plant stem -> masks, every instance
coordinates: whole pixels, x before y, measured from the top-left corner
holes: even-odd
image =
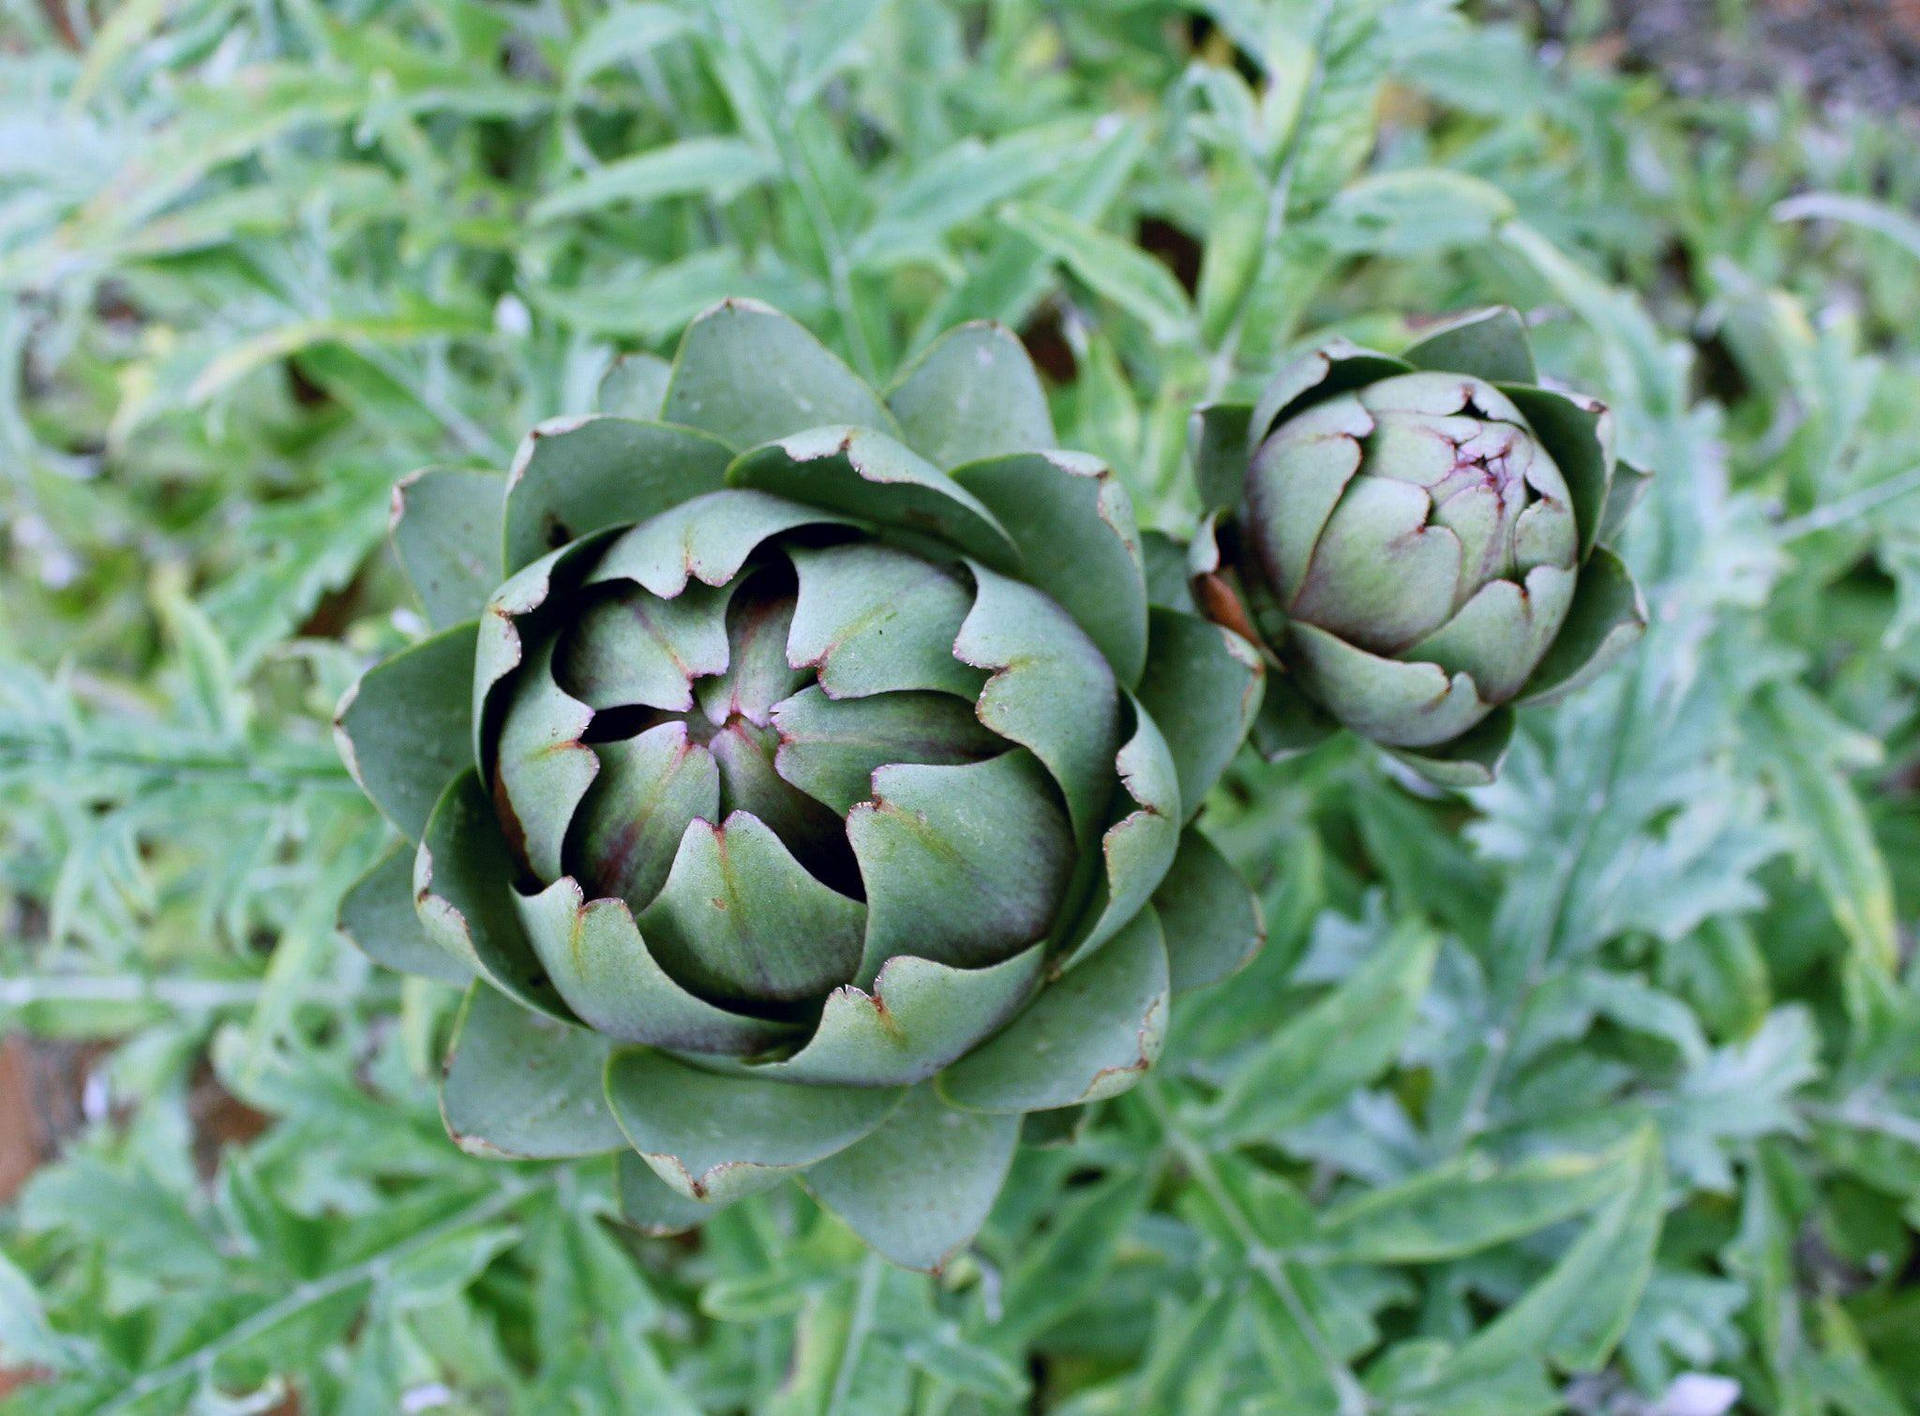
[[[770,74],[751,43],[739,45],[757,80],[756,99],[785,175],[795,190],[826,264],[829,289],[856,372],[871,382],[879,375],[874,355],[857,312],[846,249],[829,210],[817,176],[792,138],[796,116],[782,99],[783,90],[775,75]],[[740,32],[731,2],[727,4],[728,16],[721,20],[717,4],[708,7],[725,31]]]
[[[1776,536],[1782,544],[1822,531],[1835,528],[1887,504],[1920,490],[1920,464],[1805,514],[1780,523],[1776,528]]]
[[[186,1013],[229,1007],[250,1006],[257,1003],[266,986],[265,980],[211,980],[131,977],[127,976],[43,976],[0,979],[0,1009],[16,1009],[44,1003],[92,1003],[125,1004],[154,1002]],[[344,1006],[350,1002],[381,1002],[391,994],[376,981],[337,995],[329,991],[301,996],[301,1002],[323,1001]]]
[[[164,777],[170,782],[203,781],[237,781],[260,787],[291,789],[306,787],[359,791],[343,764],[335,759],[317,754],[310,760],[263,761],[248,758],[243,751],[228,755],[210,751],[177,753],[106,746],[90,742],[76,743],[58,735],[0,737],[0,763],[68,763],[141,772]]]
[[[1324,78],[1324,69],[1317,59],[1318,43],[1314,68],[1272,180],[1259,263],[1262,268],[1284,229],[1292,191],[1294,175],[1302,148],[1300,139]],[[1201,403],[1211,403],[1218,399],[1232,378],[1254,286],[1258,283],[1259,270],[1239,298],[1235,312],[1209,365],[1206,391]],[[1326,7],[1317,8],[1313,22],[1316,40],[1324,31],[1327,14]]]
[[[1226,1220],[1253,1270],[1273,1289],[1319,1360],[1338,1401],[1339,1416],[1363,1416],[1372,1408],[1370,1399],[1349,1366],[1331,1349],[1286,1269],[1283,1256],[1263,1242],[1235,1196],[1222,1179],[1210,1153],[1183,1129],[1164,1096],[1162,1079],[1150,1076],[1138,1090],[1177,1155]]]
[[[849,1409],[849,1401],[861,1354],[872,1329],[877,1307],[880,1283],[883,1277],[883,1262],[877,1253],[869,1250],[862,1261],[849,1325],[837,1365],[827,1411],[837,1412]]]

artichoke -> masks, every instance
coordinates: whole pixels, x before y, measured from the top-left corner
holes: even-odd
[[[1606,546],[1647,479],[1614,457],[1611,415],[1596,400],[1540,387],[1520,317],[1505,308],[1474,313],[1438,328],[1397,358],[1336,341],[1281,370],[1254,405],[1210,405],[1196,415],[1196,464],[1208,519],[1191,547],[1192,594],[1205,613],[1262,644],[1274,669],[1252,740],[1271,758],[1310,747],[1344,725],[1445,786],[1490,782],[1512,735],[1514,706],[1556,698],[1590,681],[1640,635],[1647,620],[1641,597],[1622,561]]]
[[[1254,901],[1190,818],[1249,728],[1264,684],[1258,652],[1235,635],[1177,608],[1150,604],[1140,537],[1123,487],[1098,460],[1057,450],[1041,386],[1019,343],[998,326],[964,326],[935,343],[883,400],[792,320],[752,302],[727,301],[689,327],[650,420],[591,415],[536,427],[507,474],[430,469],[396,490],[395,549],[438,632],[368,670],[337,715],[341,749],[364,791],[406,838],[348,893],[342,928],[379,962],[469,984],[441,1092],[448,1131],[469,1151],[528,1158],[621,1151],[622,1202],[634,1223],[665,1233],[792,1176],[893,1261],[936,1269],[973,1236],[998,1191],[1028,1112],[1062,1112],[1127,1089],[1157,1057],[1171,991],[1224,977],[1258,946]]]

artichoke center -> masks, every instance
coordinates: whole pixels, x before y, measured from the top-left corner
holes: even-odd
[[[1462,550],[1459,603],[1487,581],[1514,573],[1514,533],[1519,516],[1531,499],[1524,471],[1528,459],[1525,434],[1508,424],[1484,421],[1470,431],[1442,428],[1439,436],[1453,448],[1453,468],[1429,490],[1433,502],[1432,523],[1447,526],[1460,538]]]
[[[808,871],[845,896],[863,898],[862,880],[839,814],[786,781],[776,766],[781,737],[773,723],[774,707],[814,681],[814,670],[789,665],[786,646],[796,604],[793,571],[784,558],[772,558],[734,583],[722,615],[725,640],[704,650],[683,634],[670,645],[668,659],[685,675],[687,704],[682,708],[642,705],[598,709],[586,736],[595,743],[614,744],[667,730],[676,753],[711,761],[716,791],[697,816],[717,826],[735,812],[748,812],[769,827]],[[647,632],[614,652],[630,663],[643,663],[657,650],[662,602],[643,592],[621,600]],[[598,888],[613,894],[626,882],[624,868],[605,879],[584,860],[580,870]],[[630,817],[646,807],[629,803],[589,805],[588,815]]]

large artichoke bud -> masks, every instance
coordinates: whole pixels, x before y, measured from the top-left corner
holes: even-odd
[[[1611,416],[1595,400],[1540,388],[1519,317],[1501,308],[1449,323],[1396,358],[1342,344],[1327,345],[1279,372],[1254,406],[1215,405],[1199,414],[1197,446],[1203,495],[1216,512],[1194,544],[1194,594],[1209,614],[1263,642],[1279,669],[1253,737],[1270,756],[1311,746],[1340,724],[1378,743],[1437,781],[1462,785],[1490,780],[1512,734],[1511,706],[1559,696],[1592,679],[1641,633],[1646,613],[1628,571],[1601,541],[1617,527],[1645,478],[1613,457]]]
[[[1026,1113],[1067,1109],[1123,1091],[1156,1059],[1172,989],[1222,977],[1258,944],[1257,910],[1220,855],[1187,823],[1251,723],[1264,676],[1253,647],[1195,616],[1149,604],[1139,539],[1124,489],[1097,460],[1057,450],[1038,378],[1016,341],[995,326],[966,326],[936,343],[883,401],[795,323],[759,305],[729,301],[695,322],[682,343],[655,420],[592,416],[536,428],[508,474],[428,471],[398,489],[395,545],[440,632],[368,671],[338,716],[342,749],[366,792],[409,840],[355,887],[342,914],[345,929],[380,961],[473,983],[449,1059],[442,1106],[454,1137],[473,1151],[549,1157],[625,1148],[622,1192],[634,1221],[664,1232],[793,1174],[888,1257],[934,1268],[972,1236],[999,1188]]]

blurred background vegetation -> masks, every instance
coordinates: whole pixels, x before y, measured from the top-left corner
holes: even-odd
[[[1920,9],[1910,0],[1489,0],[672,0],[0,0],[0,1394],[7,1416],[77,1413],[1300,1413],[1897,1416],[1920,1403],[1920,219]],[[1631,663],[1561,709],[1533,714],[1498,786],[1439,797],[1349,743],[1233,774],[1206,820],[1264,894],[1272,939],[1250,971],[1181,1012],[1164,1067],[1063,1148],[1026,1152],[979,1246],[938,1279],[887,1270],[795,1192],[741,1204],[691,1240],[645,1240],[618,1226],[609,1164],[489,1164],[445,1142],[432,1086],[455,992],[374,969],[333,931],[337,898],[383,843],[328,740],[333,703],[362,667],[420,630],[384,547],[390,483],[425,463],[501,465],[534,420],[642,397],[685,321],[726,293],[771,300],[880,380],[946,325],[987,316],[1016,328],[1046,371],[1064,441],[1111,459],[1151,525],[1184,530],[1186,413],[1330,330],[1392,347],[1416,317],[1501,300],[1526,312],[1546,368],[1616,407],[1625,454],[1661,475],[1626,542],[1655,618]]]

